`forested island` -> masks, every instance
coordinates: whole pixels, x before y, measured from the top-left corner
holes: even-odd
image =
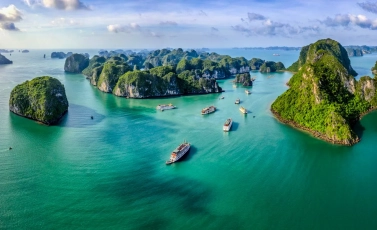
[[[360,141],[360,139],[352,128],[357,121],[365,114],[377,107],[376,79],[368,76],[362,76],[358,82],[354,78],[357,74],[352,67],[347,52],[343,46],[334,40],[328,39],[323,39],[302,48],[298,61],[292,64],[287,70],[296,72],[288,82],[289,89],[275,100],[271,106],[271,110],[276,117],[281,121],[293,126],[310,132],[315,136],[330,142],[345,145],[352,145]]]
[[[198,52],[194,50],[183,51],[181,48],[171,50],[167,49],[157,50],[147,53],[144,51],[137,53],[124,51],[120,50],[116,51],[100,51],[101,56],[97,55],[91,58],[87,66],[82,72],[89,79],[91,84],[95,86],[103,92],[112,93],[117,96],[132,98],[143,98],[195,94],[218,93],[223,91],[216,80],[225,78],[239,74],[247,74],[252,70],[258,70],[262,72],[272,72],[285,70],[284,65],[280,62],[276,63],[255,58],[248,60],[242,57],[234,58],[227,55],[221,55],[216,53]],[[65,68],[67,72],[72,72],[68,66],[85,66],[79,61],[75,64],[73,59],[66,58]],[[249,79],[243,79],[242,83],[250,85],[250,75],[243,75],[243,78],[248,77]],[[84,57],[75,56],[77,60],[85,61]]]
[[[38,77],[18,85],[11,91],[9,102],[9,107],[10,111],[20,116],[35,120],[47,125],[53,125],[59,122],[60,120],[68,110],[68,102],[65,91],[64,85],[57,79],[47,76],[41,76],[43,77]]]

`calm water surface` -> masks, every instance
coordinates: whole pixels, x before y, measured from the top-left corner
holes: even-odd
[[[287,89],[285,84],[291,77],[290,73],[261,74],[257,72],[251,73],[256,79],[251,95],[246,95],[242,86],[232,88],[232,80],[220,80],[225,99],[219,100],[220,94],[141,100],[121,98],[95,90],[81,74],[65,74],[63,70],[64,60],[42,59],[44,52],[49,56],[52,51],[31,50],[28,54],[14,53],[11,57],[15,64],[0,66],[0,228],[13,229],[377,229],[377,150],[377,113],[373,112],[362,119],[358,128],[363,140],[353,147],[331,145],[276,121],[269,110],[270,104]],[[58,126],[48,127],[10,113],[8,109],[8,100],[12,88],[26,80],[43,75],[49,75],[58,78],[65,86],[70,105],[68,114]],[[299,51],[279,51],[280,56],[271,56],[277,51],[270,51],[218,49],[213,51],[233,56],[258,57],[268,60],[282,61],[287,67],[298,58]],[[182,162],[166,167],[165,162],[174,148],[186,138],[193,146],[191,152]],[[350,59],[359,76],[371,75],[370,69],[377,59],[377,55],[374,54]],[[155,110],[156,104],[173,103],[179,109],[161,112]],[[200,109],[213,104],[219,109],[216,113],[205,116],[200,115]],[[234,124],[230,133],[222,132],[222,125],[228,117],[233,118]],[[234,102],[238,98],[242,99],[240,104],[252,112],[245,116],[241,114]]]

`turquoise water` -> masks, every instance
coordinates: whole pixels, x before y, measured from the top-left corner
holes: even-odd
[[[220,94],[142,100],[126,99],[103,93],[91,86],[82,75],[63,73],[64,60],[41,59],[52,51],[32,51],[27,54],[16,53],[12,55],[13,65],[0,66],[0,228],[13,229],[357,229],[377,229],[377,223],[377,153],[376,149],[377,127],[377,111],[365,116],[357,127],[363,141],[352,147],[331,145],[276,121],[269,111],[269,107],[276,97],[287,89],[285,84],[291,77],[290,73],[261,74],[257,72],[251,74],[257,78],[251,95],[246,95],[242,86],[234,88],[230,79],[220,81],[225,99],[219,100]],[[59,126],[48,127],[10,113],[8,109],[8,102],[11,89],[26,80],[40,75],[48,75],[58,78],[65,86],[70,105],[68,114]],[[288,67],[298,56],[298,51],[280,52],[281,56],[272,56],[273,51],[214,50],[220,53],[233,56],[258,57],[268,60],[280,60]],[[181,162],[168,166],[164,165],[171,151],[186,138],[193,146],[188,156]],[[360,75],[370,74],[370,69],[377,59],[376,54],[350,59],[353,66]],[[178,109],[161,112],[155,110],[156,104],[173,103]],[[235,121],[230,133],[222,132],[222,125],[229,116]],[[200,115],[200,109],[214,104],[219,110],[207,116]],[[234,103],[236,98],[241,98],[241,105],[252,112],[243,116]]]

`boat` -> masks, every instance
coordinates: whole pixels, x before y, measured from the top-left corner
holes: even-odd
[[[278,54],[274,53],[273,56],[280,56],[280,54]]]
[[[223,131],[227,132],[230,131],[232,124],[233,123],[231,118],[228,118],[224,124],[223,127]]]
[[[218,99],[224,99],[224,96],[223,96]]]
[[[245,108],[241,106],[239,110],[244,114],[247,114],[248,112]]]
[[[208,106],[210,107],[207,107],[203,109],[202,108],[201,114],[204,115],[212,113],[216,111],[216,107],[212,106]]]
[[[252,93],[248,90],[245,90],[246,95],[247,94],[251,94]]]
[[[240,98],[236,99],[235,104],[240,104],[240,99],[238,99]]]
[[[185,141],[177,147],[171,154],[170,159],[165,163],[168,165],[178,161],[181,158],[189,151],[191,146],[188,142]]]
[[[163,104],[164,105],[159,105],[155,108],[162,111],[164,110],[175,109],[176,107],[172,104],[171,103],[167,105]]]

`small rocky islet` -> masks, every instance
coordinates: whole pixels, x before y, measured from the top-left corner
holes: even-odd
[[[13,62],[8,59],[4,56],[0,54],[0,65],[5,64],[12,64]]]
[[[47,125],[52,125],[57,124],[68,110],[69,104],[66,95],[64,86],[58,79],[47,76],[41,76],[43,77],[38,77],[18,85],[11,91],[9,102],[9,107],[10,111],[20,116],[35,120]]]
[[[356,122],[365,114],[377,107],[377,81],[376,77],[363,76],[358,81],[354,78],[357,74],[351,65],[346,49],[336,41],[329,39],[323,39],[302,48],[298,61],[293,64],[287,69],[295,73],[291,78],[287,84],[290,88],[276,99],[271,106],[271,111],[280,121],[309,132],[315,136],[329,142],[344,145],[352,145],[360,141],[360,139],[353,129]],[[373,70],[376,72],[376,65]]]
[[[274,72],[286,69],[281,62],[276,63],[257,59],[257,64],[242,57],[237,58],[233,58],[227,55],[220,55],[216,53],[196,52],[195,50],[183,51],[181,48],[172,50],[165,49],[148,52],[132,53],[131,51],[124,53],[120,51],[116,52],[110,52],[101,51],[102,56],[96,55],[89,60],[89,65],[81,72],[89,79],[91,84],[95,86],[100,90],[107,93],[112,93],[117,96],[131,98],[146,98],[197,94],[218,93],[223,92],[216,80],[225,78],[239,74],[243,84],[248,86],[252,85],[249,72],[252,70],[257,70],[263,72]],[[85,60],[81,57],[81,61],[77,61],[76,65],[84,65]],[[67,58],[65,69],[68,63],[73,63]]]

